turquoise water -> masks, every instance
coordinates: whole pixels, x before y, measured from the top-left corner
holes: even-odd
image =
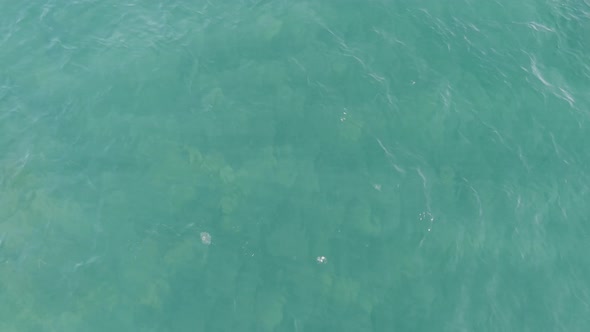
[[[3,1],[0,13],[0,331],[586,331],[590,330],[590,140],[590,4],[587,0],[537,1],[212,1]]]

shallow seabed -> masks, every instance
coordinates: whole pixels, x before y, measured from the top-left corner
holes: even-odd
[[[587,0],[474,2],[470,1],[137,1],[51,0],[47,1],[3,1],[0,20],[0,331],[171,331],[479,331],[590,331],[590,216],[590,4]]]

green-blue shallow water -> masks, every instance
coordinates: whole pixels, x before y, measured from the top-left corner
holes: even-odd
[[[586,0],[317,1],[245,0],[226,1],[0,0],[0,332],[239,331],[341,332],[376,331],[590,331],[590,2]]]

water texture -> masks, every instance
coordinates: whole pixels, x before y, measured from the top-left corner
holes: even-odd
[[[457,1],[188,1],[0,0],[0,331],[164,331],[520,331],[590,331],[590,55],[590,4],[587,0]]]

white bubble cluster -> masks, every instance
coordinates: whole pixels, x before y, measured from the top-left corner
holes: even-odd
[[[316,260],[319,264],[323,264],[327,263],[327,258],[324,256],[318,256],[316,259]]]
[[[201,242],[206,245],[210,245],[211,243],[211,235],[207,232],[201,232],[200,235]]]
[[[435,220],[431,213],[429,212],[421,212],[419,215],[419,220],[421,221],[425,221],[429,223],[428,229],[426,229],[430,232],[432,228],[432,225]]]

